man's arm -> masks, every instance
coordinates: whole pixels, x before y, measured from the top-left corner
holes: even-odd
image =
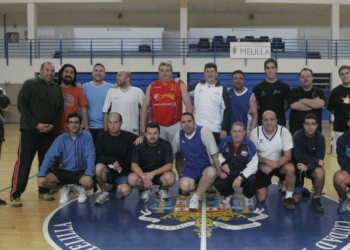
[[[310,99],[304,98],[299,100],[299,102],[300,102],[305,105],[311,108],[312,109],[320,109],[324,107],[325,106],[325,102],[324,100],[319,98],[319,97],[314,98],[316,99]]]
[[[31,88],[30,84],[32,84],[27,80],[23,85],[19,92],[17,100],[17,108],[19,112],[24,119],[29,122],[29,123],[32,128],[36,128],[39,123],[35,118],[29,107],[30,107],[30,101],[32,97],[31,92]]]
[[[289,107],[288,100],[284,100],[284,109],[286,113],[289,109]]]
[[[305,165],[309,170],[313,169],[317,167],[320,159],[317,158],[309,155],[306,152],[307,149],[305,148],[304,143],[305,143],[303,138],[301,136],[297,136],[301,134],[299,133],[295,133],[293,137],[293,143],[294,145],[293,150],[293,154],[295,159],[297,163],[301,163]]]
[[[258,119],[258,108],[257,101],[254,93],[251,97],[250,102],[250,109],[252,117],[251,126],[250,132],[251,131],[255,128],[256,128]],[[249,137],[249,136],[250,135],[246,136]]]
[[[151,104],[150,89],[151,86],[152,85],[148,86],[146,92],[144,100],[142,106],[140,116],[140,135],[143,136],[145,132],[145,128],[147,123],[148,123],[148,110]]]
[[[59,98],[59,105],[56,111],[56,115],[52,124],[52,129],[57,127],[61,121],[61,119],[64,109],[64,100],[62,90],[60,86],[58,86],[59,94],[57,98]]]
[[[6,94],[2,88],[0,88],[0,107],[1,109],[5,109],[10,103],[10,99],[9,98]]]
[[[95,175],[95,168],[96,156],[94,143],[92,137],[92,135],[88,132],[87,131],[84,135],[84,145],[85,149],[84,149],[86,164],[87,168],[84,175],[92,177]]]
[[[88,126],[89,122],[87,108],[88,107],[85,106],[81,107],[82,115],[84,130],[89,131],[89,124]]]
[[[230,126],[231,110],[231,106],[229,93],[226,87],[223,84],[223,102],[221,105],[225,107],[223,114],[222,129],[221,127],[220,139],[222,139],[227,136],[227,132],[230,131]]]
[[[186,108],[186,112],[188,112],[192,113],[193,111],[193,106],[188,92],[187,91],[187,90],[184,84],[180,84],[181,92],[182,99],[184,103]]]
[[[303,111],[308,111],[312,110],[312,108],[306,105],[299,101],[295,102],[291,104],[290,103],[290,108],[294,110]]]

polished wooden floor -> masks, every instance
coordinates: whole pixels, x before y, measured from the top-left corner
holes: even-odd
[[[37,159],[35,159],[32,168],[26,192],[21,197],[23,204],[23,208],[12,208],[9,204],[5,206],[0,206],[0,249],[52,249],[43,236],[42,229],[43,223],[46,217],[55,209],[59,206],[58,200],[59,198],[59,193],[55,194],[57,200],[49,202],[44,201],[38,198],[37,185],[37,178],[33,176],[37,173],[38,169]],[[0,197],[8,202],[9,187],[11,182],[13,167],[17,157],[17,149],[19,137],[19,125],[10,124],[6,124],[5,128],[6,132],[6,141],[3,145],[2,154],[0,164]],[[326,195],[334,199],[338,199],[332,183],[333,174],[339,169],[336,158],[326,153],[325,161],[326,163],[326,180],[324,188]],[[323,134],[325,135],[327,143],[327,152],[329,152],[329,147],[331,135],[331,124],[323,124]],[[305,187],[311,188],[311,183],[307,179]],[[75,198],[71,195],[71,199]]]

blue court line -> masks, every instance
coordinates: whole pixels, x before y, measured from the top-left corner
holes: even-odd
[[[0,193],[6,190],[11,188],[11,186],[9,186],[5,188],[1,190],[0,189]],[[34,175],[28,178],[29,179],[36,177],[36,175]]]

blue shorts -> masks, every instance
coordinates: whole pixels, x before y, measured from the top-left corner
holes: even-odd
[[[111,184],[115,184],[116,186],[124,184],[128,184],[128,175],[121,173],[119,173],[116,171],[108,168],[107,179],[107,183]]]
[[[197,184],[203,175],[203,171],[207,168],[202,169],[198,169],[190,168],[186,166],[185,166],[183,171],[180,176],[180,179],[184,177],[187,177],[195,180],[195,184],[196,182]]]

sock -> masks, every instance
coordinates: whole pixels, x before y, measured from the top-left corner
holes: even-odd
[[[200,198],[195,192],[192,197],[192,199],[197,199],[198,200]]]
[[[292,198],[293,192],[287,190],[286,193],[285,199],[286,198],[287,199],[288,198]]]
[[[314,199],[319,198],[321,197],[319,196],[314,196]]]
[[[348,198],[346,193],[344,194],[339,196],[341,200],[347,200]]]

